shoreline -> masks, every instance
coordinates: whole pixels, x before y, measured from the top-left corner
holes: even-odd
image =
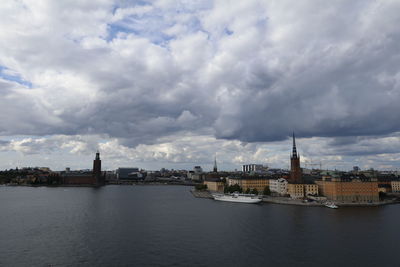
[[[262,202],[267,203],[285,205],[290,205],[312,207],[325,207],[324,203],[312,201],[313,202],[303,202],[303,200],[298,199],[294,199],[283,197],[277,197],[265,196],[262,198]],[[400,204],[400,201],[396,200],[388,200],[384,201],[368,203],[358,203],[334,202],[337,206],[342,207],[375,207],[387,205]],[[194,183],[177,183],[159,182],[139,183],[135,183],[111,183],[103,185],[104,186],[112,185],[127,186],[155,186],[159,185],[170,186],[176,185],[177,186],[194,186]],[[53,188],[58,187],[71,188],[75,187],[98,188],[103,187],[96,185],[29,185],[7,184],[1,184],[0,187],[48,187]],[[199,191],[193,188],[189,190],[193,196],[197,198],[213,199],[211,192],[207,190],[203,191]]]
[[[305,206],[308,207],[325,207],[325,203],[315,202],[303,202],[303,200],[287,198],[283,197],[263,197],[261,202],[267,203],[285,205]],[[384,201],[369,203],[351,203],[339,202],[335,202],[336,205],[340,207],[375,207],[387,205],[398,204],[400,203],[399,201],[392,200]],[[191,192],[194,197],[199,198],[213,199],[211,192],[207,191],[198,191],[192,188]]]
[[[137,183],[131,182],[133,183],[110,183],[102,185],[81,184],[61,184],[57,185],[37,184],[0,184],[0,187],[53,187],[51,188],[58,187],[93,187],[98,188],[104,186],[114,185],[125,186],[142,186],[163,185],[169,185],[190,186],[194,186],[197,184],[191,183],[177,183],[171,182],[173,183],[165,182],[155,182],[141,183]]]

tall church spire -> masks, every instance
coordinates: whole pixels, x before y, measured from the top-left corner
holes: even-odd
[[[293,131],[293,149],[292,156],[293,158],[297,158],[298,156],[296,146],[295,139],[295,135]]]
[[[291,162],[290,181],[292,183],[301,183],[302,181],[302,171],[300,165],[300,157],[298,153],[297,152],[294,131],[293,133],[293,146],[291,158]]]
[[[214,163],[213,172],[217,172],[217,165],[216,156],[215,154]]]

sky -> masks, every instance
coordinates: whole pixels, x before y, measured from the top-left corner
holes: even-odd
[[[215,1],[201,0],[155,0],[151,1],[107,0],[3,0],[0,9],[0,169],[30,166],[47,166],[54,170],[91,168],[96,150],[100,151],[104,169],[112,170],[118,167],[136,167],[153,170],[163,168],[190,169],[199,164],[206,170],[211,170],[216,155],[219,169],[226,170],[240,169],[242,164],[257,163],[276,168],[288,168],[291,149],[291,134],[295,132],[302,166],[347,170],[355,166],[387,170],[400,168],[400,10],[400,1],[394,0],[311,0],[248,0],[244,1],[222,0]]]

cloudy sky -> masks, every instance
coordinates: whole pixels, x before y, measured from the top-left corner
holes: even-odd
[[[0,169],[28,166],[48,166],[55,170],[70,168],[90,168],[94,154],[99,148],[105,169],[133,166],[149,169],[170,168],[192,168],[195,164],[211,170],[214,155],[217,155],[220,169],[232,170],[248,163],[260,163],[275,167],[288,168],[292,131],[296,132],[303,165],[322,163],[323,168],[350,169],[354,164],[363,168],[394,169],[400,167],[400,0],[311,1],[273,0],[219,1],[197,0],[114,1],[110,0],[2,0],[0,9]]]

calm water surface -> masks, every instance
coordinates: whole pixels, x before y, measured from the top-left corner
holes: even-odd
[[[189,191],[190,187],[176,186],[108,186],[101,188],[0,187],[0,266],[309,266],[400,266],[398,258],[399,244],[400,204],[375,208],[341,208],[337,210],[317,207],[304,207],[269,204],[256,205],[218,202],[212,200],[194,198]]]

